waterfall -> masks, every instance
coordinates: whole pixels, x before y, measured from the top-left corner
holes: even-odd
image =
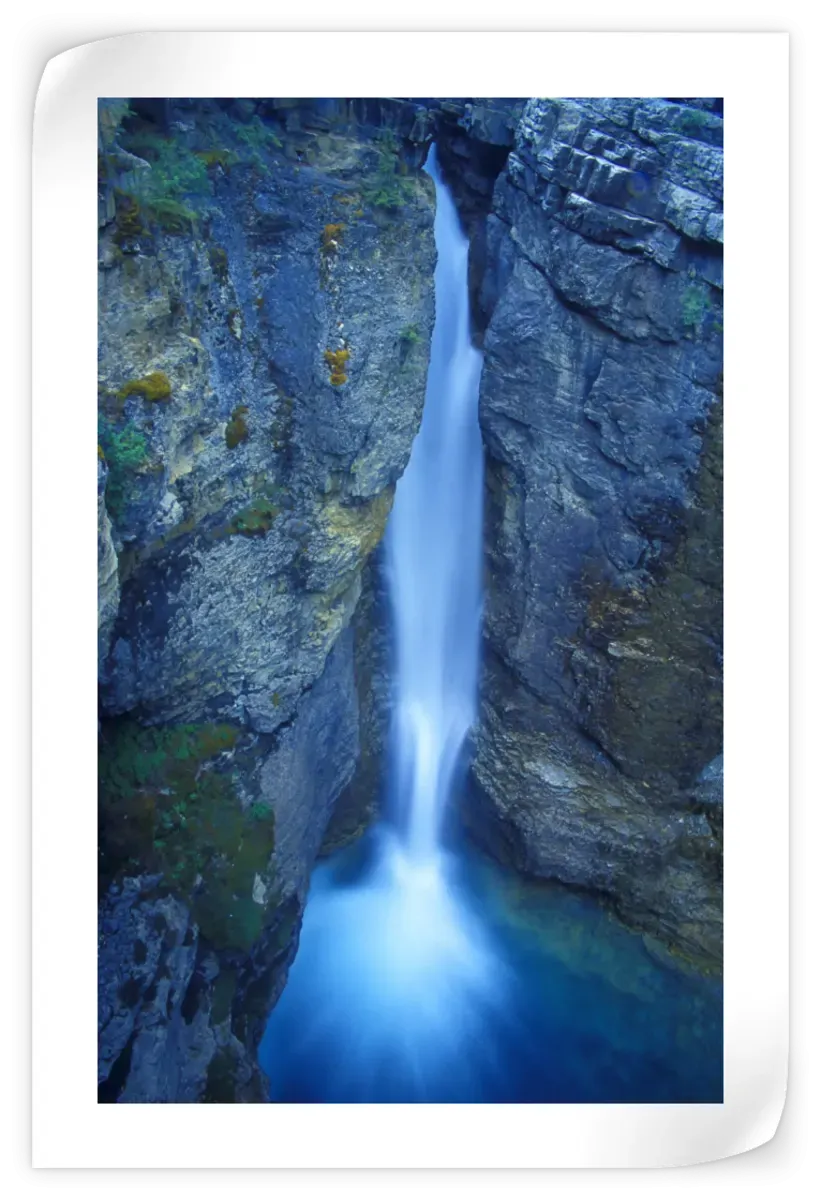
[[[435,239],[437,251],[435,278],[436,321],[433,333],[423,420],[407,468],[398,485],[387,534],[388,572],[396,651],[396,697],[394,731],[397,795],[405,810],[405,838],[408,855],[419,861],[429,861],[436,851],[442,811],[447,802],[461,749],[476,716],[481,600],[482,445],[478,421],[478,394],[482,355],[471,343],[468,292],[468,240],[460,226],[455,204],[442,180],[433,147],[425,167],[436,187]]]
[[[467,243],[432,150],[425,168],[436,183],[436,314],[423,419],[406,471],[399,482],[385,544],[394,640],[394,680],[388,813],[361,841],[315,869],[295,961],[260,1048],[260,1062],[271,1082],[271,1100],[289,1102],[571,1102],[672,1100],[721,1097],[721,994],[696,994],[651,960],[640,937],[621,928],[591,899],[519,879],[445,836],[442,816],[461,788],[467,736],[476,714],[480,630],[482,455],[476,408],[482,358],[469,339]]]
[[[370,859],[353,878],[330,862],[316,869],[302,927],[299,952],[282,997],[270,1020],[259,1056],[272,1082],[272,1099],[364,1100],[462,1098],[478,1060],[488,1055],[479,1032],[503,979],[480,915],[467,900],[457,859],[442,843],[442,817],[456,782],[467,735],[476,716],[481,604],[482,445],[478,421],[478,394],[482,357],[469,338],[468,242],[438,166],[434,147],[425,166],[436,187],[436,312],[423,418],[406,470],[399,482],[386,537],[387,574],[393,620],[395,677],[391,764],[392,813],[369,836]]]

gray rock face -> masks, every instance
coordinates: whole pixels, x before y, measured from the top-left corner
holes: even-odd
[[[704,108],[653,100],[531,101],[525,107],[505,169],[497,180],[486,230],[486,263],[476,300],[487,324],[480,416],[487,453],[485,667],[474,773],[480,796],[467,818],[490,847],[521,869],[608,893],[625,916],[702,963],[715,964],[721,953],[720,839],[692,791],[700,771],[721,749],[721,274],[722,120]]]
[[[293,164],[278,150],[262,178],[238,165],[217,181],[207,237],[163,236],[158,252],[132,254],[101,272],[101,380],[107,412],[118,411],[146,442],[146,459],[133,474],[115,529],[121,544],[122,602],[110,661],[102,663],[103,704],[110,714],[140,709],[158,721],[195,719],[209,700],[213,713],[249,719],[261,730],[288,719],[299,696],[321,672],[326,656],[356,605],[360,567],[381,536],[391,505],[392,485],[404,468],[421,415],[433,305],[432,194],[426,176],[400,217],[368,207],[353,183],[367,177],[370,143],[340,134],[314,150],[313,165]],[[121,400],[123,387],[163,370],[172,388],[168,401],[150,404],[137,392]],[[336,385],[331,380],[334,354],[343,355]],[[281,697],[276,716],[265,699],[275,692]]]
[[[352,626],[354,667],[358,699],[360,750],[355,774],[340,794],[327,828],[321,852],[328,854],[357,838],[377,817],[380,803],[385,793],[385,774],[388,755],[389,729],[393,687],[388,602],[380,548],[370,559],[363,572],[362,580],[363,588]]]
[[[107,656],[110,646],[111,636],[119,605],[118,561],[112,538],[111,524],[105,505],[105,488],[107,472],[102,462],[98,462],[97,536],[98,548],[98,661],[103,661]]]
[[[315,860],[338,796],[353,777],[360,753],[358,712],[354,676],[353,631],[349,626],[340,636],[329,656],[322,676],[312,690],[310,705],[303,705],[292,722],[282,732],[273,751],[264,762],[260,775],[260,793],[272,805],[277,832],[274,855],[277,881],[284,893],[297,893],[303,901],[307,893],[310,869]]]
[[[254,1052],[295,950],[309,874],[340,794],[353,788],[361,753],[360,708],[369,738],[377,723],[367,652],[354,627],[367,562],[382,534],[421,417],[433,314],[433,189],[414,143],[430,133],[423,109],[401,104],[165,102],[136,101],[137,118],[110,104],[101,112],[99,423],[100,696],[108,771],[101,790],[108,883],[102,906],[100,1081],[104,1098],[125,1101],[247,1100],[264,1098]],[[173,952],[145,929],[159,915],[181,935]],[[135,965],[131,945],[146,944],[146,959]],[[181,178],[192,182],[181,201],[173,191]],[[144,879],[159,880],[147,900]]]

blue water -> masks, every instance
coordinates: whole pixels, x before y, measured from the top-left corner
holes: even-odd
[[[455,932],[441,912],[441,897],[404,910],[376,880],[386,831],[377,829],[360,843],[318,866],[313,878],[297,957],[260,1049],[260,1062],[271,1082],[271,1100],[278,1102],[720,1102],[722,1098],[722,1000],[720,983],[661,965],[645,949],[644,942],[595,900],[556,886],[523,880],[467,848],[444,854],[450,909],[460,915]],[[408,943],[415,944],[414,919],[435,921],[437,939],[422,960],[407,960]]]
[[[638,936],[627,931],[596,903],[555,887],[528,883],[445,837],[454,792],[464,784],[469,731],[476,721],[480,647],[483,449],[477,411],[483,355],[471,343],[468,295],[468,243],[432,152],[426,167],[436,186],[436,315],[422,424],[396,495],[386,535],[387,584],[391,601],[394,659],[393,720],[386,776],[386,819],[357,846],[320,866],[313,876],[296,960],[263,1039],[259,1059],[271,1082],[271,1099],[280,1102],[546,1102],[717,1101],[721,1099],[721,994],[718,986],[657,965]]]

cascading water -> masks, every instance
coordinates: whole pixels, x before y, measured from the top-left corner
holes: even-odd
[[[425,166],[436,186],[436,311],[423,420],[406,470],[399,482],[386,537],[389,589],[394,621],[395,685],[392,759],[394,818],[372,833],[372,858],[363,878],[347,888],[320,866],[314,877],[294,971],[307,984],[310,972],[324,998],[302,1031],[306,1048],[317,1041],[333,1048],[338,1065],[323,1098],[428,1098],[433,1066],[438,1079],[448,1058],[452,1086],[464,1074],[463,1043],[499,980],[481,924],[460,904],[456,862],[441,844],[441,821],[476,709],[481,607],[482,448],[478,419],[478,394],[482,357],[470,339],[467,275],[468,242],[438,167],[434,147]],[[270,1031],[287,1022],[290,983],[268,1030],[266,1064],[277,1093],[277,1072]]]
[[[440,821],[463,744],[475,717],[479,647],[483,451],[478,421],[478,394],[482,357],[470,339],[467,275],[469,242],[461,229],[455,205],[443,182],[432,150],[426,169],[436,184],[435,237],[438,257],[435,275],[436,312],[423,421],[406,471],[398,484],[387,536],[390,594],[394,618],[397,670],[395,743],[397,756],[399,797],[407,799],[405,850],[417,866],[434,863],[438,850]]]
[[[466,739],[476,714],[481,598],[482,447],[477,412],[482,355],[470,344],[466,240],[432,150],[426,168],[436,186],[436,312],[423,420],[406,471],[399,482],[385,542],[394,633],[395,675],[390,817],[359,843],[314,870],[295,963],[259,1050],[274,1101],[640,1101],[720,1098],[720,1049],[703,1053],[710,1038],[720,1047],[720,1001],[651,964],[640,939],[615,925],[596,903],[553,888],[532,888],[463,850],[457,857],[443,842],[443,815],[460,778]],[[700,1064],[719,1064],[718,1075]]]

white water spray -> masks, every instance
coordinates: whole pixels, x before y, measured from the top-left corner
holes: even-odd
[[[433,150],[425,167],[436,185],[435,237],[438,257],[435,275],[436,316],[422,425],[407,468],[398,484],[387,536],[389,584],[394,620],[397,671],[395,730],[397,791],[406,808],[405,843],[408,856],[423,865],[437,854],[441,820],[465,738],[476,716],[481,602],[482,446],[478,420],[478,395],[482,356],[471,343],[467,278],[469,241],[462,231],[454,202],[441,179]]]
[[[468,243],[432,150],[425,168],[436,184],[436,311],[423,419],[406,471],[399,482],[386,539],[389,590],[393,615],[396,674],[392,753],[394,821],[375,830],[376,860],[365,878],[353,885],[338,882],[332,864],[319,867],[313,878],[296,961],[266,1034],[265,1061],[275,1099],[298,1085],[300,1063],[330,1060],[322,1088],[325,1099],[370,1099],[377,1094],[417,1100],[453,1088],[458,1097],[469,1087],[466,1077],[494,1053],[480,1034],[489,1004],[497,999],[503,976],[480,919],[470,910],[458,882],[457,864],[442,844],[442,817],[451,796],[466,737],[476,716],[481,606],[482,448],[478,419],[478,395],[482,356],[471,344],[468,293]],[[290,1079],[277,1079],[278,1062],[289,1062]]]

